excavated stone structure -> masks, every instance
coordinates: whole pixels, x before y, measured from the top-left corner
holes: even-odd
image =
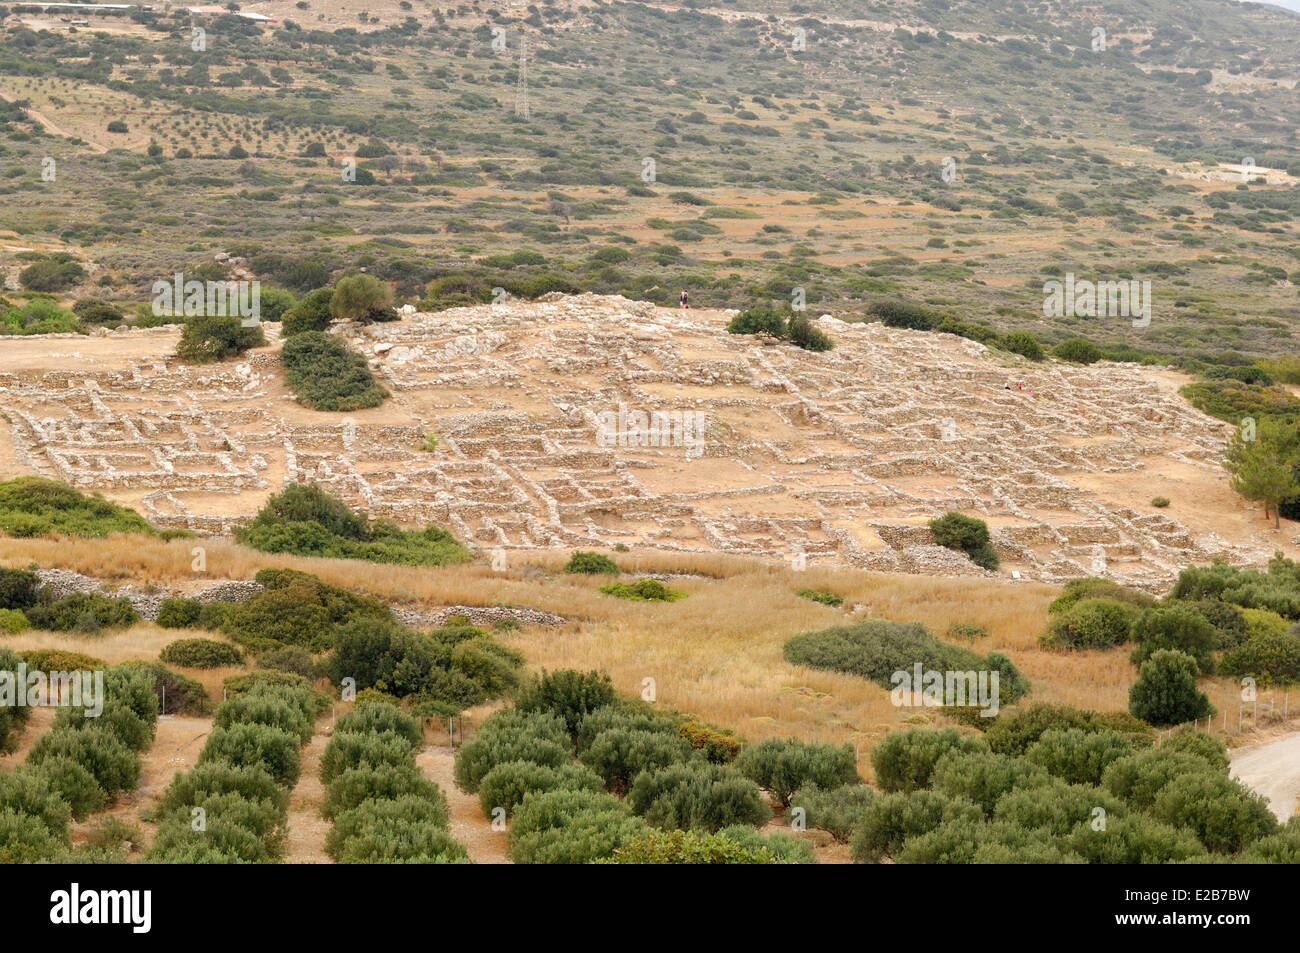
[[[275,350],[261,349],[245,362],[192,368],[166,356],[126,369],[0,373],[0,390],[22,462],[40,473],[138,505],[153,523],[207,533],[228,531],[288,482],[314,482],[374,515],[409,524],[438,523],[507,564],[516,550],[538,547],[606,548],[613,545],[782,557],[798,565],[834,561],[873,569],[949,575],[983,573],[962,554],[934,546],[925,522],[952,509],[987,519],[1006,570],[1049,582],[1095,573],[1156,590],[1185,566],[1218,556],[1255,564],[1271,556],[1271,546],[1232,546],[1212,536],[1198,539],[1173,517],[1107,505],[1071,478],[1082,472],[1144,479],[1152,457],[1223,476],[1219,461],[1230,427],[1199,412],[1133,365],[1016,362],[965,339],[820,318],[816,323],[837,342],[826,354],[724,331],[727,313],[669,310],[621,298],[584,295],[420,313],[404,308],[401,322],[335,328],[370,361],[392,396],[381,408],[342,415],[306,411],[286,391]],[[684,446],[667,422],[698,413],[700,440]],[[439,437],[435,452],[420,449],[429,433]],[[612,441],[601,423],[618,422]]]

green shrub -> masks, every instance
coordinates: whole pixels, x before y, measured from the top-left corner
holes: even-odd
[[[408,795],[391,800],[370,800],[338,815],[326,841],[326,852],[339,863],[469,863],[467,852],[446,830],[445,800]]]
[[[786,319],[779,311],[769,308],[752,308],[735,315],[729,322],[726,329],[730,334],[765,334],[778,338],[784,337],[786,329]]]
[[[604,787],[604,780],[589,768],[580,765],[564,764],[553,767],[529,761],[520,760],[498,763],[482,777],[478,790],[480,806],[485,816],[491,818],[495,809],[502,808],[508,818],[528,794],[562,789],[601,791]]]
[[[1161,496],[1156,496],[1150,501],[1152,506],[1158,508],[1164,508],[1169,506],[1171,501],[1167,497]]]
[[[162,600],[160,604],[156,624],[164,628],[189,628],[196,627],[199,623],[203,606],[197,599],[178,597],[169,597]]]
[[[963,818],[943,822],[932,830],[905,841],[895,860],[901,864],[983,864],[990,863],[1043,864],[1082,863],[1078,856],[1062,850],[1042,833],[1003,822],[979,822]]]
[[[922,790],[908,793],[887,793],[874,798],[861,813],[851,840],[852,856],[854,863],[877,863],[884,856],[896,856],[906,840],[932,831],[945,821],[960,820],[980,822],[983,818],[980,807],[963,798],[954,798],[935,792]]]
[[[285,339],[280,357],[288,385],[295,392],[298,402],[309,408],[322,411],[349,411],[378,406],[388,395],[388,391],[376,381],[365,358],[349,349],[346,343],[336,336],[320,331],[303,331]]]
[[[658,770],[648,770],[638,774],[628,791],[627,800],[634,812],[656,827],[715,831],[737,824],[759,827],[771,820],[771,810],[764,801],[757,785],[730,766],[710,764],[700,760],[673,764]]]
[[[686,597],[685,593],[671,588],[654,578],[643,578],[631,583],[616,583],[599,587],[599,592],[620,598],[641,601],[675,602]]]
[[[0,609],[0,633],[15,634],[25,631],[31,627],[31,623],[20,609]]]
[[[1054,356],[1062,360],[1079,364],[1094,364],[1102,358],[1102,354],[1099,348],[1090,341],[1084,338],[1075,337],[1067,339],[1057,344],[1053,349]]]
[[[868,309],[868,313],[889,327],[926,331],[935,329],[944,317],[929,308],[903,301],[880,301],[872,304]]]
[[[220,816],[206,818],[203,831],[194,830],[189,816],[175,816],[162,822],[146,857],[149,862],[163,864],[226,863],[266,863],[276,859],[269,844],[247,827],[235,821],[228,821]]]
[[[1196,720],[1216,712],[1205,694],[1197,689],[1196,680],[1199,673],[1199,665],[1194,657],[1174,650],[1158,650],[1141,664],[1139,677],[1130,690],[1129,710],[1135,716],[1155,726],[1173,725]]]
[[[793,315],[790,319],[785,332],[785,337],[793,344],[805,350],[816,352],[825,352],[834,348],[834,344],[831,338],[819,329],[813,326],[809,318],[804,315]]]
[[[139,780],[140,764],[133,751],[107,728],[91,724],[80,729],[64,726],[53,728],[35,742],[28,756],[27,763],[38,766],[50,760],[66,758],[85,767],[94,778],[96,782],[110,798],[121,792],[134,788]]]
[[[774,864],[779,862],[775,854],[767,845],[741,840],[729,833],[707,833],[700,831],[661,831],[652,829],[642,831],[631,837],[610,856],[596,860],[595,863],[625,864]]]
[[[238,827],[248,832],[261,843],[256,847],[242,837],[235,841],[246,846],[240,859],[250,863],[280,858],[285,837],[284,816],[277,804],[270,800],[249,800],[234,792],[205,796],[162,817],[154,843],[154,849],[169,853],[175,846],[176,842],[188,839],[186,834],[197,815],[210,830],[214,824],[220,833],[226,827]],[[194,808],[200,809],[202,814],[196,814]]]
[[[1040,830],[1050,835],[1063,837],[1069,834],[1080,825],[1104,818],[1108,822],[1127,813],[1123,803],[1109,793],[1097,787],[1081,784],[1070,784],[1057,777],[1046,782],[1013,788],[997,800],[994,812],[995,819],[1012,823],[1027,829]]]
[[[969,800],[979,805],[986,815],[992,815],[997,802],[1002,796],[1014,788],[1047,779],[1048,775],[1044,769],[1025,758],[1011,757],[990,752],[958,752],[946,753],[935,766],[932,778],[932,788],[937,793]]]
[[[719,835],[729,839],[746,849],[756,851],[765,850],[773,856],[777,864],[813,864],[817,862],[814,846],[810,841],[784,832],[774,832],[767,835],[746,825],[738,824],[726,827],[719,831]]]
[[[45,779],[49,786],[69,807],[73,818],[79,821],[109,805],[110,796],[101,786],[89,769],[68,755],[44,758],[39,764],[28,763],[22,770],[29,770]]]
[[[1172,748],[1161,746],[1136,753],[1112,763],[1103,773],[1102,786],[1125,802],[1131,809],[1144,811],[1150,809],[1165,786],[1177,777],[1200,773],[1222,773],[1201,756]]]
[[[1183,727],[1172,733],[1160,746],[1161,750],[1190,754],[1200,758],[1217,771],[1226,772],[1231,762],[1224,743],[1210,734],[1199,732],[1191,727]]]
[[[693,749],[701,752],[708,761],[716,764],[731,763],[741,752],[741,743],[731,732],[711,725],[689,719],[679,723],[677,727],[678,734],[688,742]]]
[[[203,685],[196,680],[175,672],[156,662],[132,660],[121,664],[116,668],[137,670],[145,674],[152,682],[152,691],[163,703],[160,714],[177,714],[201,716],[211,712],[212,704]]]
[[[618,575],[620,570],[616,563],[608,557],[594,552],[574,551],[564,568],[565,573],[578,574],[599,574]]]
[[[825,591],[806,588],[801,590],[797,591],[796,595],[825,605],[837,608],[841,607],[844,601],[842,597],[833,594]]]
[[[309,292],[281,316],[281,338],[285,339],[304,332],[324,332],[328,330],[333,319],[331,305],[334,292],[332,288],[319,288]]]
[[[100,711],[97,715],[91,714],[86,707],[69,705],[60,708],[54,722],[55,728],[66,727],[81,729],[91,725],[108,730],[132,751],[142,751],[152,746],[156,727],[159,699],[153,692],[153,683],[148,674],[137,669],[117,666],[105,672],[103,678],[103,697],[100,701]]]
[[[608,674],[594,671],[584,672],[567,669],[553,672],[542,671],[541,675],[524,686],[516,699],[515,707],[522,713],[534,712],[555,714],[562,719],[570,736],[574,737],[583,718],[593,710],[611,704],[618,697]]]
[[[1109,712],[1101,713],[1076,709],[1071,707],[1039,703],[1022,710],[1005,713],[994,720],[984,737],[990,749],[997,753],[1022,756],[1046,731],[1054,729],[1066,730],[1073,729],[1096,732],[1112,730],[1124,735],[1138,748],[1150,747],[1156,735],[1150,726],[1126,712]]]
[[[367,323],[388,319],[382,314],[393,301],[393,292],[387,285],[371,275],[361,274],[339,278],[336,284],[329,308],[334,319]]]
[[[320,778],[327,785],[345,771],[353,768],[386,766],[408,766],[413,763],[414,751],[410,740],[391,731],[377,733],[349,732],[335,733],[327,745],[321,759]]]
[[[1262,684],[1290,685],[1300,681],[1300,636],[1291,630],[1278,634],[1265,634],[1252,636],[1239,646],[1225,653],[1220,664],[1222,674],[1238,677],[1252,677]]]
[[[1205,850],[1192,832],[1170,826],[1140,813],[1106,820],[1105,830],[1093,830],[1091,823],[1081,823],[1066,839],[1065,844],[1091,864],[1166,864],[1192,860],[1198,862],[1204,859]]]
[[[50,832],[61,840],[67,843],[69,836],[68,826],[71,815],[70,807],[56,786],[52,785],[50,776],[39,768],[23,766],[12,772],[0,772],[0,811],[11,810],[37,818]]]
[[[1095,649],[1107,649],[1128,642],[1134,621],[1142,614],[1134,605],[1107,598],[1086,598],[1077,602],[1065,610],[1051,615],[1047,631],[1039,640],[1044,647],[1084,650]]]
[[[1277,832],[1278,825],[1264,797],[1246,788],[1240,781],[1218,774],[1206,772],[1174,778],[1160,790],[1149,812],[1154,818],[1178,827],[1191,830],[1210,851],[1221,853],[1236,853],[1250,843]]]
[[[939,760],[950,752],[976,753],[989,750],[983,739],[976,737],[963,737],[956,728],[945,728],[940,730],[918,729],[891,732],[872,750],[871,757],[877,785],[886,792],[908,792],[929,787],[934,769]]]
[[[816,784],[808,784],[801,787],[791,798],[791,811],[803,810],[803,820],[808,828],[825,830],[837,841],[847,843],[860,817],[877,794],[873,789],[864,784],[851,784],[825,791]]]
[[[828,790],[859,781],[853,748],[847,744],[842,746],[810,744],[791,738],[787,739],[768,739],[744,749],[736,762],[737,770],[764,788],[781,806],[788,806],[795,792],[804,785],[813,784]]]
[[[1155,599],[1145,592],[1120,585],[1112,580],[1100,577],[1081,577],[1069,581],[1064,587],[1061,593],[1049,606],[1049,613],[1054,614],[1063,613],[1082,600],[1100,598],[1136,606],[1144,609],[1155,605]]]
[[[1010,332],[1001,338],[999,345],[1002,349],[1018,354],[1034,361],[1044,360],[1045,352],[1041,344],[1033,335],[1026,332]]]
[[[203,669],[240,665],[243,661],[242,653],[235,647],[230,644],[207,639],[184,639],[169,643],[159,652],[159,658],[163,663],[185,667]]]
[[[1098,785],[1106,768],[1115,761],[1132,754],[1134,749],[1131,741],[1120,733],[1112,731],[1089,732],[1076,728],[1065,730],[1050,730],[1043,733],[1037,742],[1030,746],[1025,755],[1026,760],[1043,767],[1052,775],[1072,784]]]
[[[441,791],[436,784],[427,780],[414,765],[386,765],[368,766],[346,769],[328,785],[322,809],[323,816],[332,819],[345,812],[353,809],[370,799],[395,800],[409,795],[428,800],[442,797]]]
[[[1173,602],[1146,610],[1133,621],[1132,638],[1138,644],[1131,655],[1131,662],[1139,666],[1159,650],[1174,650],[1186,653],[1196,659],[1201,673],[1212,674],[1215,666],[1214,651],[1217,646],[1216,629],[1194,608]],[[1300,640],[1297,640],[1297,652],[1300,657]]]
[[[639,773],[658,769],[687,760],[693,754],[690,745],[675,733],[634,729],[610,728],[599,733],[579,755],[580,760],[600,776],[611,791],[621,794]]]
[[[237,316],[197,316],[186,318],[177,351],[177,357],[190,364],[203,364],[227,360],[241,354],[248,349],[265,345],[266,341],[260,324],[244,327],[243,319]]]
[[[41,586],[40,577],[34,572],[21,569],[0,567],[0,610],[22,610],[32,606],[38,602]],[[0,489],[4,488],[7,484],[0,484]]]
[[[254,649],[299,645],[319,649],[329,647],[340,627],[361,619],[392,621],[391,609],[379,600],[354,594],[326,584],[309,574],[275,570],[262,570],[256,577],[266,588],[245,603],[236,606],[223,630],[238,642]]]
[[[141,619],[128,598],[113,598],[96,593],[73,592],[58,600],[45,601],[24,611],[33,628],[51,631],[95,634],[103,629],[126,628]]]
[[[931,520],[929,525],[936,544],[948,548],[963,551],[977,566],[994,572],[1001,562],[991,543],[987,526],[984,521],[952,511],[943,516]]]
[[[290,792],[279,784],[263,764],[234,765],[228,762],[211,760],[200,763],[189,771],[176,774],[159,800],[157,809],[160,816],[172,813],[201,804],[208,798],[234,794],[250,802],[264,802],[273,805],[283,819],[287,810]]]
[[[32,863],[50,859],[66,841],[53,834],[40,818],[20,813],[10,808],[0,809],[0,863],[9,864]]]
[[[388,520],[377,520],[372,527],[364,514],[353,513],[343,502],[313,485],[293,484],[271,498],[251,522],[236,529],[235,536],[241,544],[265,552],[285,552],[303,556],[343,558],[411,565],[450,565],[470,561],[470,554],[450,533],[430,524],[423,530],[401,530]],[[299,572],[295,577],[315,578]]]
[[[334,735],[352,732],[376,734],[391,732],[406,740],[414,752],[424,747],[423,733],[418,721],[393,705],[375,702],[369,702],[358,705],[338,719],[334,729]]]
[[[306,743],[314,733],[314,718],[303,710],[303,706],[284,695],[265,691],[230,698],[216,709],[214,727],[218,729],[230,729],[239,725],[265,725],[280,729],[296,738],[300,745]]]
[[[1028,682],[1006,656],[996,652],[983,656],[963,647],[950,645],[937,639],[920,623],[904,623],[881,619],[870,619],[862,622],[794,636],[785,643],[783,653],[787,662],[858,675],[887,688],[900,685],[895,673],[902,672],[910,675],[918,663],[926,672],[998,672],[998,705],[1011,705],[1029,691]],[[921,686],[912,686],[915,692],[921,692]]]
[[[610,856],[646,830],[644,823],[630,813],[629,807],[617,798],[604,792],[562,789],[529,794],[515,810],[509,833],[509,854],[516,863],[539,864],[579,864]]]
[[[301,772],[298,737],[285,729],[271,725],[252,723],[236,723],[227,728],[214,728],[199,758],[199,765],[216,760],[241,767],[251,765],[265,767],[278,783],[290,786],[296,784]]]
[[[458,787],[469,793],[476,793],[483,778],[497,765],[517,761],[525,761],[557,769],[573,762],[573,752],[564,722],[549,714],[506,709],[485,721],[473,739],[461,747],[455,759],[454,776]]]
[[[320,675],[319,668],[310,651],[300,646],[290,645],[264,651],[256,657],[257,666],[262,669],[284,672],[297,675],[312,681]]]

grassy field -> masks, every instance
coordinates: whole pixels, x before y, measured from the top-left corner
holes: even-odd
[[[1127,710],[1128,688],[1137,677],[1125,647],[1105,652],[1062,653],[1037,646],[1055,589],[1041,584],[876,574],[850,570],[794,569],[747,559],[646,552],[619,556],[625,572],[681,573],[670,582],[689,596],[676,604],[632,603],[597,593],[605,578],[573,576],[560,571],[568,553],[530,554],[528,563],[497,573],[484,563],[433,569],[263,555],[218,539],[206,540],[207,574],[190,571],[194,541],[115,537],[105,540],[0,540],[0,562],[10,565],[38,564],[103,576],[105,565],[116,582],[193,589],[223,578],[250,578],[260,567],[283,566],[311,571],[326,581],[409,605],[501,605],[536,608],[566,616],[570,624],[499,633],[498,638],[523,652],[531,669],[579,668],[609,671],[618,690],[641,695],[651,678],[658,703],[727,726],[751,742],[774,736],[853,743],[862,754],[861,771],[870,774],[866,753],[889,731],[907,724],[939,723],[937,710],[895,708],[887,690],[858,677],[793,666],[782,658],[782,645],[790,636],[870,616],[922,622],[943,639],[954,622],[982,625],[989,634],[971,645],[979,652],[1004,651],[1032,682],[1031,702],[1046,701],[1099,710]],[[31,632],[3,640],[16,649],[63,646],[111,661],[152,657],[178,634],[143,622],[128,630],[90,638]],[[1230,678],[1212,678],[1201,684],[1221,711],[1229,712],[1227,738],[1235,741],[1239,686]],[[822,589],[844,597],[844,609],[826,607],[794,594],[801,588]],[[188,672],[218,694],[226,669]],[[1222,735],[1222,714],[1214,720],[1214,733]]]

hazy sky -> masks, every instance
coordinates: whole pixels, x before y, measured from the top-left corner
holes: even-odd
[[[1293,11],[1300,12],[1300,0],[1260,0],[1258,1],[1282,7]]]

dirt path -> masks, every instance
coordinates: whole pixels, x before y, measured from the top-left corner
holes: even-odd
[[[1297,803],[1300,799],[1300,731],[1283,739],[1238,750],[1232,754],[1231,773],[1257,792],[1269,799],[1271,808],[1280,821],[1284,822],[1297,811]]]
[[[79,840],[109,817],[117,817],[140,828],[145,838],[145,844],[135,845],[142,850],[153,838],[157,825],[145,823],[141,816],[153,808],[176,774],[193,768],[212,728],[212,718],[170,715],[159,717],[153,746],[141,754],[141,771],[139,783],[135,789],[120,795],[116,803],[105,811],[91,815],[82,822],[72,824],[74,841]]]
[[[318,731],[302,751],[302,773],[298,784],[291,794],[287,820],[286,863],[332,863],[325,851],[325,839],[331,825],[319,812],[326,792],[320,777],[320,761],[330,736]]]
[[[102,154],[108,151],[107,147],[71,132],[59,125],[42,113],[26,105],[24,109],[28,117],[40,123],[46,131],[54,135],[69,139],[80,139],[92,150],[97,153]],[[9,103],[17,102],[22,98],[0,91],[0,98]]]
[[[483,816],[476,798],[461,791],[456,787],[453,777],[454,753],[451,748],[430,746],[420,753],[416,760],[425,777],[437,783],[446,795],[449,808],[449,830],[454,838],[466,846],[472,862],[480,864],[501,864],[510,862],[506,855],[506,831],[492,831],[489,821]]]

